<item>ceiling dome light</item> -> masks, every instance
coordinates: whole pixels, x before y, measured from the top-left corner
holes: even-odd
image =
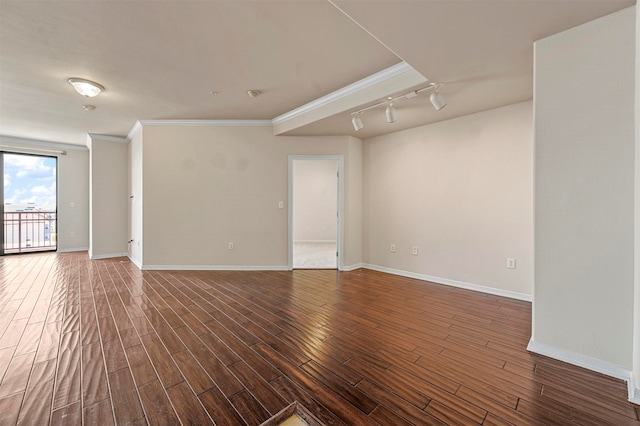
[[[436,91],[431,94],[430,97],[430,101],[435,109],[438,111],[445,107],[447,103],[443,96],[436,90]]]
[[[364,127],[361,119],[358,114],[352,117],[352,124],[354,128],[355,131],[359,131],[360,130]]]
[[[261,91],[257,90],[248,90],[247,94],[248,94],[249,97],[254,98],[255,98],[261,95]]]
[[[87,97],[95,97],[100,93],[106,89],[101,85],[92,81],[87,80],[78,78],[69,78],[68,81],[80,95]]]
[[[386,115],[386,119],[388,123],[394,123],[396,120],[396,115],[395,117],[396,110],[392,103],[389,103],[389,104],[386,109],[385,113]]]

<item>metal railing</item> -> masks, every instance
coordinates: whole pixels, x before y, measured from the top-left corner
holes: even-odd
[[[45,250],[55,250],[57,247],[57,215],[55,211],[30,211],[26,212],[4,212],[4,253],[14,253]]]

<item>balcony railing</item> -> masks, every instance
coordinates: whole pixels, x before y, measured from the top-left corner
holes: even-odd
[[[26,212],[4,212],[4,253],[12,253],[51,250],[57,249],[57,215],[55,211],[30,211]]]

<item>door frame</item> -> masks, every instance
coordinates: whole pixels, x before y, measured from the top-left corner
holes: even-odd
[[[289,155],[288,158],[288,258],[288,270],[293,270],[293,183],[293,165],[295,161],[336,161],[338,166],[337,187],[337,238],[336,242],[337,252],[336,267],[340,272],[343,268],[344,214],[344,155]]]

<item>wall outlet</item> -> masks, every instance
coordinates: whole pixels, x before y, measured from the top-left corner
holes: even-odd
[[[71,208],[75,208],[75,202],[71,201],[69,204],[70,209]]]
[[[234,250],[234,244],[233,242],[229,242],[228,245],[228,249],[230,250]]]
[[[390,247],[390,251],[391,253],[395,253],[396,251],[396,246],[395,244],[391,244]]]
[[[507,258],[506,261],[507,265],[506,265],[508,269],[515,269],[516,267],[516,259],[514,258]]]
[[[284,207],[284,203],[283,201],[279,201],[278,203],[278,207],[279,209],[283,209]]]
[[[417,256],[418,254],[418,246],[413,246],[412,249],[412,255]]]
[[[75,238],[75,234],[74,232],[70,232],[69,237],[71,238]]]

